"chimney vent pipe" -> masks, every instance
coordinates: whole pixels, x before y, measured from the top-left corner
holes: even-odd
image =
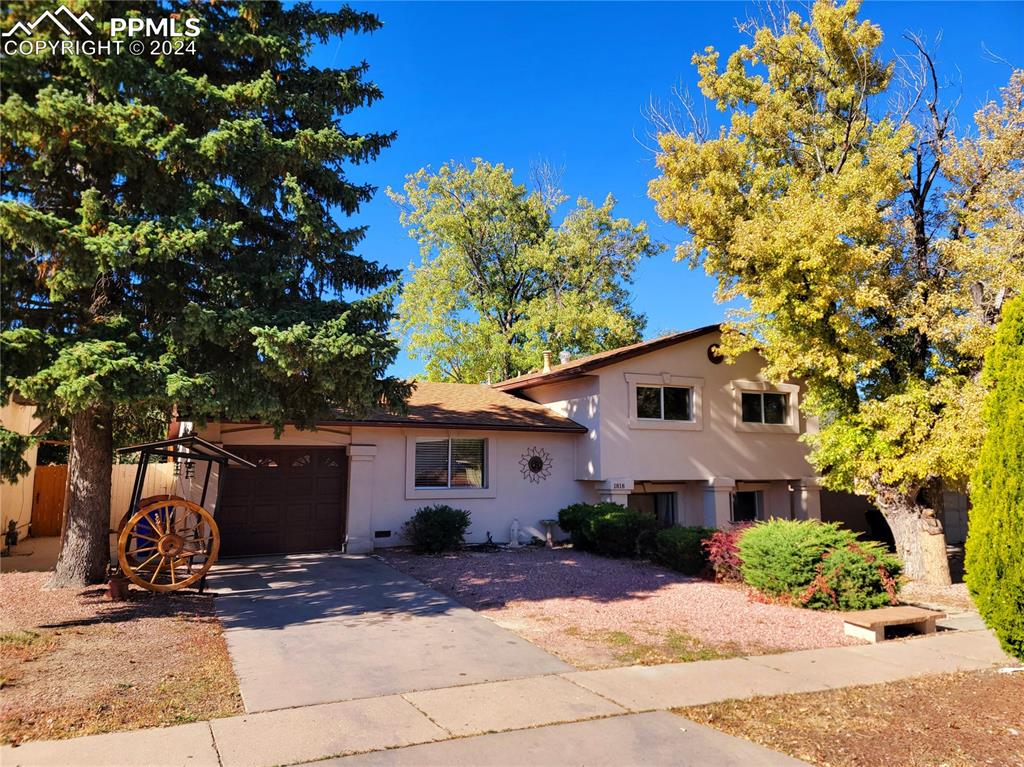
[[[552,352],[549,350],[543,350],[543,373],[547,373],[551,371],[551,360]]]

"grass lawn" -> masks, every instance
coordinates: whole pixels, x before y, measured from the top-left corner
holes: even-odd
[[[999,674],[993,670],[912,679],[880,685],[727,702],[676,710],[682,716],[823,767],[974,767],[978,765],[1024,767],[1024,674]]]
[[[490,618],[580,669],[704,660],[746,654],[759,654],[858,643],[844,635],[839,615],[750,601],[744,588],[693,579],[643,561],[611,559],[567,548],[550,549],[530,547],[515,551],[470,551],[437,556],[417,555],[406,549],[390,549],[380,552],[389,564]]]
[[[213,613],[211,597],[190,593],[160,595],[133,589],[129,602],[113,603],[105,597],[105,588],[44,590],[48,573],[7,573],[0,576],[0,740],[5,743],[62,738],[112,731],[182,723],[242,713],[241,698],[218,620]]]

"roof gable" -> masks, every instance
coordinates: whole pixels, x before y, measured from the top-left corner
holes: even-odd
[[[720,331],[721,325],[715,324],[695,329],[672,334],[658,338],[601,352],[576,359],[567,363],[553,366],[549,372],[535,372],[526,374],[493,384],[493,388],[503,392],[513,392],[539,385],[573,379],[587,374],[595,370],[629,359],[692,340],[708,334]]]

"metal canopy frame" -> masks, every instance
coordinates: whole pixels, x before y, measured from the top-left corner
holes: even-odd
[[[129,515],[135,511],[140,501],[151,456],[156,456],[206,462],[207,466],[205,473],[199,505],[204,507],[214,462],[220,466],[216,498],[212,514],[215,520],[219,509],[226,472],[222,471],[228,467],[256,469],[255,464],[199,437],[194,432],[177,438],[162,440],[125,447],[117,450],[118,455],[138,452],[140,455],[128,511]],[[202,593],[205,584],[205,576],[199,585]]]

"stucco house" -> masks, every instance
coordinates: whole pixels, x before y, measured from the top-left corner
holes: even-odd
[[[799,435],[816,427],[799,413],[801,388],[793,383],[776,384],[763,380],[759,355],[750,352],[729,365],[714,353],[720,329],[716,324],[557,364],[495,385],[417,382],[405,416],[383,415],[364,420],[326,419],[313,432],[287,427],[278,440],[269,426],[257,423],[209,423],[199,435],[257,463],[259,471],[228,470],[218,512],[224,556],[336,549],[356,553],[402,543],[401,526],[419,507],[442,502],[471,511],[470,541],[508,541],[513,519],[526,531],[537,531],[566,504],[610,500],[655,513],[664,524],[723,526],[736,519],[820,518],[819,486]]]

